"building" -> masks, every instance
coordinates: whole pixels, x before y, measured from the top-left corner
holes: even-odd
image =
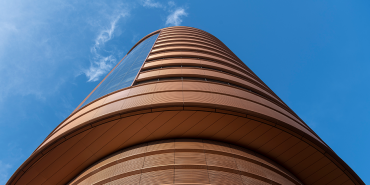
[[[76,109],[72,114],[59,125],[18,169],[9,180],[7,184],[70,184],[74,185],[91,184],[295,184],[328,184],[337,185],[364,184],[352,169],[335,154],[292,110],[237,57],[219,39],[204,31],[189,27],[178,26],[160,29],[141,39]]]

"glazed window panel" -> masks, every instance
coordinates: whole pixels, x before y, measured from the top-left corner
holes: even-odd
[[[118,90],[123,88],[130,87],[144,62],[152,47],[159,34],[156,34],[143,41],[132,50],[122,61],[106,78],[94,92],[90,96],[84,103],[81,107],[82,107],[98,98],[110,93]]]

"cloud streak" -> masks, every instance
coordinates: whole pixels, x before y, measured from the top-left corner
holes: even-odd
[[[178,8],[169,15],[168,16],[166,21],[166,25],[171,26],[179,26],[182,22],[182,18],[187,16],[188,15],[185,11],[185,9],[180,7],[181,8]]]
[[[110,22],[110,26],[108,28],[101,30],[95,40],[95,44],[91,47],[90,51],[92,55],[92,59],[90,60],[90,64],[89,68],[82,70],[89,82],[93,82],[97,81],[104,75],[110,71],[113,67],[116,64],[117,60],[112,53],[107,52],[103,49],[106,43],[113,39],[115,30],[117,29],[117,24],[120,19],[125,17],[130,14],[120,12],[120,13],[112,18]],[[142,0],[140,2],[143,7],[152,8],[159,8],[165,11],[170,13],[167,17],[165,24],[167,26],[178,26],[182,23],[184,16],[185,18],[188,14],[183,7],[177,7],[173,1],[169,1],[167,5],[157,2],[153,0]]]
[[[108,41],[112,39],[113,33],[115,31],[116,25],[118,21],[121,17],[125,17],[127,15],[125,14],[119,14],[112,20],[110,24],[110,28],[106,29],[101,31],[95,40],[95,45],[93,47],[94,51],[95,50],[101,46],[102,45],[103,45]]]
[[[161,3],[153,1],[154,0],[144,0],[142,3],[142,4],[144,7],[157,8],[164,8],[164,7]]]
[[[111,22],[110,21],[110,25],[108,28],[101,31],[100,32],[97,37],[96,37],[94,46],[92,46],[90,50],[92,55],[92,59],[90,62],[90,66],[89,68],[84,70],[83,72],[86,76],[88,78],[88,82],[94,82],[99,80],[101,76],[107,73],[112,69],[114,64],[116,64],[116,59],[113,54],[107,55],[109,56],[105,56],[100,52],[104,49],[104,45],[113,38],[117,23],[121,18],[128,16],[128,13],[120,13],[119,15],[115,16]]]
[[[177,7],[174,1],[168,1],[168,5],[164,5],[158,2],[156,2],[153,0],[142,0],[141,3],[143,7],[154,8],[160,8],[164,10],[164,11],[168,11],[170,14],[167,16],[165,24],[167,26],[177,26],[181,25],[182,22],[184,17],[186,17],[188,14],[183,7]]]
[[[116,61],[116,59],[111,55],[104,57],[98,54],[96,54],[95,58],[98,58],[93,61],[88,69],[84,71],[85,74],[88,78],[88,82],[93,82],[98,81],[101,76],[105,74],[113,68],[113,65]]]

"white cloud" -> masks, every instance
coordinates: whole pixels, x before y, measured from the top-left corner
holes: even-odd
[[[168,4],[171,8],[172,7],[176,5],[174,1],[169,1]]]
[[[88,69],[84,71],[85,74],[88,78],[88,82],[91,82],[98,81],[100,77],[108,72],[112,69],[114,64],[116,63],[116,59],[111,55],[104,57],[98,54],[95,55],[96,59],[93,61]]]
[[[115,16],[111,22],[110,23],[110,27],[100,31],[100,32],[97,37],[96,37],[94,46],[92,46],[90,50],[93,56],[92,55],[92,60],[90,63],[90,67],[87,69],[83,70],[83,72],[86,76],[88,78],[88,82],[92,82],[97,81],[99,80],[101,76],[109,72],[113,67],[117,60],[116,59],[113,55],[104,56],[103,54],[100,54],[100,51],[104,49],[103,48],[106,42],[107,42],[113,38],[113,34],[116,28],[117,22],[123,17],[129,16],[128,15],[128,13],[120,13],[119,15]]]
[[[161,3],[153,1],[154,0],[144,0],[142,3],[142,4],[144,7],[157,8],[164,8],[164,7]]]
[[[169,1],[168,1],[167,5],[162,4],[153,0],[142,0],[141,3],[142,6],[152,8],[160,8],[164,10],[164,11],[168,11],[170,13],[167,17],[165,25],[168,26],[179,26],[182,22],[183,17],[184,17],[188,15],[184,8],[182,7],[177,7],[175,2],[171,0]]]
[[[166,25],[173,26],[178,26],[180,25],[182,21],[182,17],[189,15],[186,13],[184,8],[178,8],[169,15],[168,16],[166,21]]]
[[[101,31],[95,40],[95,45],[92,47],[95,48],[95,49],[100,47],[100,45],[104,45],[107,41],[111,40],[112,38],[113,33],[115,30],[117,22],[120,18],[125,16],[125,14],[119,14],[119,15],[115,17],[113,21],[111,21],[110,26],[110,28],[106,29]]]

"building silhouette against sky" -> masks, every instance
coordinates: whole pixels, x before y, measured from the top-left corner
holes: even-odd
[[[344,162],[265,84],[236,56],[219,39],[204,31],[189,27],[178,26],[161,29],[150,34],[140,40],[76,109],[73,113],[58,126],[17,170],[9,180],[7,184],[70,184],[74,185],[99,184],[291,184],[319,185],[324,184],[341,185],[364,184],[354,171]]]

